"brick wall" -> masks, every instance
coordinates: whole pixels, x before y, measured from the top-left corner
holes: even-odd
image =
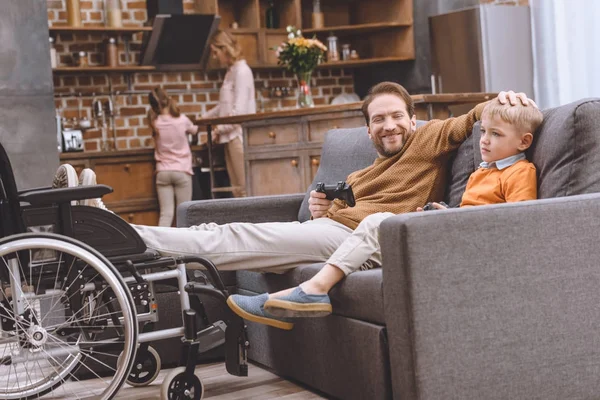
[[[217,104],[218,91],[224,75],[223,71],[197,72],[190,71],[177,73],[135,73],[130,75],[131,90],[136,91],[146,91],[158,85],[168,90],[186,91],[190,93],[178,93],[171,96],[179,103],[181,111],[192,117],[197,117]],[[123,92],[128,90],[127,74],[112,73],[112,74],[54,74],[55,104],[63,117],[69,119],[85,117],[91,119],[93,98],[89,96],[78,97],[77,93],[106,93],[111,90]],[[116,148],[120,150],[148,147],[152,146],[151,132],[145,120],[147,109],[147,93],[130,95],[118,95],[114,98],[117,115],[115,119]],[[257,110],[263,111],[296,107],[295,90],[290,91],[290,95],[284,98],[271,98],[270,93],[274,87],[295,87],[295,80],[292,74],[282,70],[260,70],[254,72],[257,95]],[[59,61],[58,66],[73,65],[71,53],[81,51],[88,51],[90,65],[104,65],[104,45],[102,41],[107,37],[101,34],[58,34],[55,43]],[[313,94],[317,105],[329,104],[333,97],[343,92],[353,93],[354,82],[351,71],[340,69],[317,70],[313,76]],[[121,0],[124,25],[142,26],[147,18],[145,0]],[[82,24],[102,26],[104,22],[104,0],[80,0]],[[47,0],[49,25],[66,24],[67,19],[65,0]],[[102,130],[98,128],[91,128],[84,133],[85,151],[101,151]],[[130,46],[131,64],[139,63],[141,34],[134,34]],[[122,39],[118,38],[120,64],[126,64],[126,55]],[[194,0],[184,0],[185,12],[194,12]],[[112,129],[107,121],[107,136],[112,139]],[[108,96],[97,96],[102,100],[106,100]]]

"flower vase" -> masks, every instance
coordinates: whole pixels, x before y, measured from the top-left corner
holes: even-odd
[[[308,71],[306,72],[302,72],[297,74],[298,89],[297,106],[300,108],[307,108],[314,107],[314,102],[312,97],[311,86],[311,79],[312,71]]]

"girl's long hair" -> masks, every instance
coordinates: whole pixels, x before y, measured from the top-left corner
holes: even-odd
[[[169,108],[169,113],[172,117],[176,118],[181,115],[180,111],[175,101],[169,97],[165,91],[160,87],[156,87],[149,93],[149,100],[150,108],[148,112],[148,122],[153,131],[153,134],[156,134],[156,130],[154,126],[154,123],[158,116],[164,108]]]

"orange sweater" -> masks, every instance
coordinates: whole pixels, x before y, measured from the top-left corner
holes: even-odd
[[[480,168],[471,174],[461,201],[460,207],[523,201],[537,199],[537,186],[536,169],[533,163],[526,160],[520,160],[514,164],[501,170],[494,168]]]
[[[367,216],[379,212],[391,212],[395,214],[410,212],[430,201],[436,201],[443,197],[446,185],[449,157],[466,139],[471,133],[474,123],[480,119],[483,109],[487,103],[481,103],[467,114],[454,118],[443,120],[434,120],[419,128],[407,140],[400,153],[390,157],[378,157],[371,166],[348,175],[347,182],[352,186],[356,201],[355,207],[348,207],[344,201],[335,200],[326,216],[353,229]]]

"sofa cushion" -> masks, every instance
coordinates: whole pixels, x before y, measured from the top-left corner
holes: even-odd
[[[298,221],[303,222],[310,218],[310,212],[308,209],[308,200],[310,192],[315,188],[317,182],[323,182],[327,184],[331,184],[345,180],[350,173],[365,168],[373,163],[377,156],[377,153],[368,135],[366,126],[348,129],[335,129],[327,132],[323,146],[320,161],[320,165],[313,181],[307,191],[298,214]]]
[[[528,153],[528,159],[535,164],[538,172],[538,198],[545,198],[566,196],[596,192],[600,192],[600,129],[598,123],[600,119],[600,99],[586,99],[544,111],[544,121],[536,133],[533,144]]]
[[[469,178],[481,162],[481,156],[479,151],[480,129],[480,122],[477,122],[473,128],[472,133],[462,145],[460,146],[451,162],[450,170],[448,176],[448,184],[446,189],[445,202],[452,207],[457,207],[460,203]]]
[[[329,292],[334,314],[384,325],[382,279],[382,271],[379,267],[371,270],[359,271],[349,275]],[[295,286],[310,279],[322,268],[323,263],[300,266],[283,274],[264,273],[249,271],[237,271],[238,286],[239,292],[246,291],[257,293],[272,293]]]

